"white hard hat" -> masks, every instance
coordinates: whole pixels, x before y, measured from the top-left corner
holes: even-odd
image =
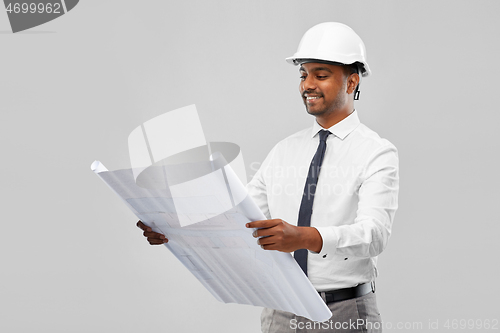
[[[301,40],[296,53],[291,57],[286,58],[286,61],[291,64],[296,65],[313,60],[317,60],[338,63],[347,65],[357,63],[362,76],[367,77],[371,72],[366,61],[366,52],[364,44],[360,37],[349,27],[341,23],[333,22],[326,22],[314,26],[305,33]]]

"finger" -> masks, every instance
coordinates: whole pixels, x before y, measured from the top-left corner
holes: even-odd
[[[276,244],[272,244],[268,245],[261,245],[261,247],[265,250],[278,250],[278,248],[274,245]]]
[[[148,238],[148,243],[149,241],[150,245],[160,245],[168,242],[168,239],[164,238],[166,239],[164,239]]]
[[[149,239],[150,238],[160,239],[164,239],[166,238],[163,234],[150,231],[151,232],[146,231],[142,234]]]
[[[249,228],[269,228],[281,223],[281,220],[279,219],[275,219],[271,220],[262,220],[250,222],[246,224],[246,227]]]
[[[267,221],[269,220],[261,220],[259,221],[255,221],[247,223],[246,226],[248,228],[262,228],[267,227]]]
[[[271,244],[264,244],[260,245],[261,248],[265,250],[279,250],[278,247],[278,245],[274,243],[269,243]]]
[[[255,238],[270,236],[274,235],[276,232],[276,230],[271,227],[269,228],[263,228],[255,230],[252,234]]]
[[[152,229],[144,224],[143,222],[139,220],[136,225],[138,226],[136,227],[138,227],[144,231],[151,231]]]
[[[262,246],[275,244],[276,240],[277,239],[273,236],[268,236],[266,237],[258,238],[257,243]]]

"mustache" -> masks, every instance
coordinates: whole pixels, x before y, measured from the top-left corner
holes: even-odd
[[[301,94],[303,98],[306,98],[306,95],[317,97],[323,97],[323,95],[322,94],[317,92],[309,91],[305,90],[307,91],[305,91]]]

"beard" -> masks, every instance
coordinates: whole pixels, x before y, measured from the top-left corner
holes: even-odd
[[[307,113],[316,116],[320,116],[329,114],[334,113],[338,110],[343,108],[347,101],[347,96],[343,92],[346,88],[346,84],[345,81],[343,87],[339,91],[332,102],[328,104],[324,103],[323,105],[313,106],[311,109],[309,106],[306,99],[303,99],[304,103]],[[325,102],[325,96],[321,93],[317,95],[322,98],[322,102]],[[307,91],[303,93],[303,97],[305,93],[311,93]]]

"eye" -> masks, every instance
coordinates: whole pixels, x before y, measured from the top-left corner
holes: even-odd
[[[300,78],[302,81],[306,79],[305,78],[308,76],[304,75],[301,75]]]
[[[318,79],[325,79],[329,76],[317,76]]]

